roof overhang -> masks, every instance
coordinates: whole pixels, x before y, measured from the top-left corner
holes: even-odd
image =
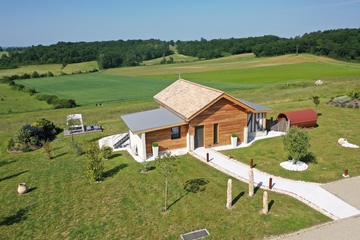
[[[129,114],[121,115],[121,117],[132,133],[136,134],[153,131],[182,125],[187,124],[184,120],[164,107],[157,109]]]

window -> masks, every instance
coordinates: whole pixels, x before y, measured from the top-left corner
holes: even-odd
[[[218,143],[218,124],[216,124],[218,123],[214,124],[213,133],[213,143],[216,144]]]
[[[177,127],[172,127],[171,130],[171,139],[176,139],[180,138],[180,128],[179,126]]]

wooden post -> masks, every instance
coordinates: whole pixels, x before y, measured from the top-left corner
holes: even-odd
[[[250,168],[253,168],[253,159],[251,159],[250,162]]]
[[[227,190],[227,202],[226,207],[229,209],[231,209],[232,205],[232,180],[230,179],[228,179]]]
[[[207,153],[206,156],[206,161],[209,162],[209,153]]]
[[[348,169],[345,169],[344,174],[346,176],[348,176]]]
[[[272,189],[272,178],[269,178],[269,189]]]
[[[254,194],[254,181],[253,170],[251,167],[249,170],[249,196],[253,196]]]
[[[268,195],[267,191],[264,191],[263,196],[263,214],[267,214],[268,212]]]

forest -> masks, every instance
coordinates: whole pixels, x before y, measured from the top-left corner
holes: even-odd
[[[75,63],[91,61],[97,61],[100,69],[139,65],[144,61],[164,57],[173,54],[169,46],[174,44],[179,54],[196,57],[199,59],[211,59],[231,55],[246,53],[254,53],[256,57],[275,56],[293,53],[296,54],[307,53],[325,56],[336,59],[355,62],[360,62],[360,28],[358,29],[343,29],[320,31],[313,32],[291,38],[283,38],[271,35],[256,37],[207,40],[203,38],[199,40],[189,41],[164,41],[155,39],[145,40],[125,40],[94,42],[59,42],[50,46],[12,47],[5,49],[7,53],[2,53],[0,59],[0,69],[14,68],[24,65],[51,64],[56,63],[65,65],[71,63]]]

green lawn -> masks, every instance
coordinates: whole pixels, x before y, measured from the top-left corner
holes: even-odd
[[[358,122],[353,120],[359,118],[360,114],[359,109],[352,109],[336,107],[328,107],[322,102],[318,109],[321,114],[318,118],[318,127],[309,130],[311,147],[310,151],[314,156],[314,161],[309,163],[309,167],[306,171],[296,172],[288,171],[282,168],[279,164],[288,159],[283,147],[282,137],[278,137],[264,140],[256,141],[251,147],[224,151],[226,155],[230,154],[237,160],[248,164],[253,157],[256,168],[274,175],[297,180],[325,183],[342,179],[342,175],[345,169],[348,169],[352,176],[360,176],[360,162],[358,157],[360,153],[360,149],[345,148],[338,145],[337,140],[342,137],[346,138],[350,143],[354,143],[360,146],[360,137],[358,129]],[[282,112],[305,109],[310,108],[315,109],[312,101],[304,101],[299,103],[284,103],[274,109],[273,116]]]
[[[187,155],[180,157],[176,173],[170,178],[169,200],[170,212],[162,213],[164,198],[164,179],[153,164],[154,169],[146,174],[140,173],[141,166],[124,152],[115,152],[112,158],[105,162],[105,180],[99,184],[90,182],[83,167],[87,163],[84,156],[77,157],[69,147],[71,139],[60,136],[53,142],[56,156],[53,160],[48,160],[42,150],[19,155],[12,155],[5,151],[6,141],[2,141],[0,155],[0,186],[2,190],[0,212],[0,230],[3,239],[168,239],[180,239],[180,234],[207,227],[211,235],[208,239],[261,239],[266,236],[296,231],[300,229],[324,222],[330,219],[291,197],[275,193],[269,192],[270,211],[268,215],[261,215],[263,189],[258,190],[253,198],[247,195],[248,185],[233,178],[233,191],[234,207],[230,212],[226,207],[226,189],[228,176]],[[206,180],[205,190],[197,193],[187,193],[183,188],[185,181],[199,178]],[[25,181],[31,190],[28,194],[18,195],[16,185]],[[79,142],[97,139],[101,134],[76,136],[75,140]],[[4,133],[3,138],[10,138],[12,133]]]

